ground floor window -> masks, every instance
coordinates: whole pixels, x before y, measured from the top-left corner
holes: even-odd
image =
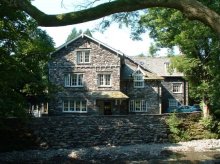
[[[169,99],[169,107],[177,107],[178,105],[178,101],[175,99]]]
[[[147,112],[147,104],[146,100],[130,100],[129,103],[129,111],[132,112]]]
[[[80,113],[87,112],[87,102],[84,100],[64,100],[63,103],[63,112],[71,112]]]

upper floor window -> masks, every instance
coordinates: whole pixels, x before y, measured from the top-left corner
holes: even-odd
[[[172,86],[173,84],[172,89],[173,93],[182,93],[182,83],[173,83]]]
[[[83,51],[79,51],[75,52],[77,53],[77,63],[90,63],[90,51],[89,50],[85,50]]]
[[[134,87],[137,88],[143,88],[144,86],[144,78],[143,73],[139,70],[135,72],[134,77]]]
[[[68,73],[70,74],[65,74],[64,79],[64,83],[65,87],[83,87],[83,74],[81,73],[76,73],[72,74]]]
[[[85,112],[83,113],[87,112],[87,102],[83,100],[82,101],[80,100],[64,100],[63,103],[63,112],[70,112],[81,113]]]
[[[147,102],[144,100],[130,100],[129,103],[129,111],[132,112],[146,112],[147,110]]]
[[[98,85],[101,86],[111,86],[111,74],[98,74]]]

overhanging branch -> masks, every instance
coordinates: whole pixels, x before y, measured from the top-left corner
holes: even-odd
[[[184,0],[178,1],[180,0],[116,0],[111,2],[107,2],[94,7],[83,10],[66,13],[64,14],[48,15],[44,13],[31,4],[28,0],[0,0],[0,2],[10,5],[10,6],[25,12],[27,13],[38,22],[39,26],[51,27],[56,26],[62,26],[76,24],[97,19],[116,13],[125,12],[129,12],[148,8],[157,7],[161,7],[177,9],[183,13],[191,19],[198,20],[204,23],[209,26],[214,30],[220,35],[220,17],[217,13],[205,6],[197,0]]]

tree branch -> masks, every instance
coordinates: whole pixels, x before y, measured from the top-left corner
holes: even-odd
[[[1,3],[5,3],[15,8],[27,13],[38,22],[39,26],[44,26],[48,27],[57,26],[63,26],[67,25],[76,24],[101,18],[115,13],[124,12],[129,12],[148,8],[157,7],[161,7],[177,9],[186,15],[189,19],[198,20],[204,23],[209,26],[220,35],[220,15],[203,4],[196,0],[180,0],[182,1],[176,0],[116,0],[111,2],[107,2],[94,7],[83,10],[62,14],[52,15],[48,15],[44,13],[31,4],[28,0],[0,0]]]

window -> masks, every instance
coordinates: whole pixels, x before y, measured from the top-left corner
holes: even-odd
[[[142,72],[139,70],[135,72],[134,77],[134,87],[137,88],[143,88],[144,86],[144,78]]]
[[[87,108],[86,101],[74,100],[64,100],[63,103],[63,112],[72,112],[79,113],[83,113],[87,112]]]
[[[77,51],[77,63],[90,63],[90,51],[88,50],[84,50],[86,51]]]
[[[129,105],[129,111],[132,112],[147,112],[147,104],[146,100],[130,100]]]
[[[169,99],[169,107],[173,108],[171,107],[177,107],[178,105],[178,101],[175,99]]]
[[[64,79],[65,87],[83,87],[83,74],[79,73],[75,73],[73,74],[65,74]]]
[[[111,86],[111,74],[98,74],[98,85],[101,86]]]
[[[173,83],[172,86],[173,84],[173,89],[172,87],[173,93],[182,93],[182,83]]]

